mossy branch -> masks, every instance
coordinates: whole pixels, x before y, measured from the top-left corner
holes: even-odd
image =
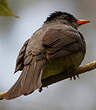
[[[61,73],[59,74],[58,74],[54,76],[52,76],[46,79],[42,80],[42,85],[43,83],[42,87],[45,87],[52,84],[65,79],[72,77],[71,73],[69,77],[69,74],[67,73]],[[96,67],[96,61],[92,61],[94,62],[91,62],[82,66],[78,67],[75,71],[73,71],[75,75],[83,74],[84,73],[95,69]]]

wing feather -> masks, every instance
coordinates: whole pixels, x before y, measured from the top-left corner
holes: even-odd
[[[30,64],[24,66],[23,70],[19,78],[10,90],[7,92],[6,92],[5,96],[3,93],[2,97],[0,96],[1,99],[12,99],[18,97],[22,95],[27,95],[31,93],[38,88],[42,88],[40,87],[42,86],[41,79],[43,68],[43,66],[45,62],[44,60],[37,60],[38,58],[38,56],[34,56],[34,58],[32,58],[32,62],[30,62]]]
[[[74,30],[70,29],[65,31],[62,29],[55,29],[51,30],[51,29],[47,31],[45,35],[43,40],[43,44],[46,48],[46,53],[47,59],[54,59],[60,57],[65,57],[65,56],[73,54],[79,51],[82,51],[84,46],[83,45],[80,33],[76,30],[72,29]]]
[[[14,74],[15,73],[18,71],[23,69],[24,65],[24,58],[27,45],[28,45],[29,39],[24,43],[24,44],[20,51],[16,61],[16,66]]]

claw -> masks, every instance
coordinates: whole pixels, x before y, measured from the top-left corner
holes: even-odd
[[[75,81],[77,78],[80,79],[79,75],[72,75],[74,76],[70,77],[70,80],[72,80],[72,77]],[[76,78],[76,76],[77,76],[77,77]]]
[[[39,92],[43,92],[41,91],[43,90],[41,86],[39,89]]]
[[[77,78],[80,79],[79,74],[77,74]]]
[[[74,74],[73,79],[76,80],[76,76]]]
[[[74,79],[75,81],[78,77],[79,80],[80,78],[78,74],[76,75],[74,72],[74,64],[71,68],[70,66],[70,69],[66,70],[66,71],[68,74],[70,78],[70,80]]]

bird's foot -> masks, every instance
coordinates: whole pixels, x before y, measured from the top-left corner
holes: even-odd
[[[39,89],[39,92],[42,92],[43,88],[42,90],[42,85]]]
[[[75,74],[74,71],[74,66],[73,66],[68,70],[68,74],[70,78],[70,80],[74,79],[75,81],[77,78],[80,79],[79,74]]]
[[[74,75],[76,74],[71,73],[70,80],[74,79],[75,81],[77,78],[80,79],[79,75]]]

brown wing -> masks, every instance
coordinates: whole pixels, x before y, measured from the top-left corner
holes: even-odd
[[[38,88],[41,88],[42,85],[41,80],[43,68],[43,66],[45,62],[45,60],[43,58],[41,53],[42,53],[39,49],[43,50],[42,49],[41,43],[38,40],[34,38],[35,39],[31,39],[25,43],[19,54],[17,61],[16,69],[17,67],[16,71],[19,70],[23,69],[21,74],[19,78],[13,86],[8,92],[3,92],[5,93],[0,94],[0,99],[12,99],[22,95],[27,95],[31,93]],[[36,42],[37,44],[35,49],[34,45],[31,43],[33,43]],[[22,66],[17,66],[20,65]]]
[[[30,60],[31,62],[28,61],[28,58],[26,62],[24,62],[24,67],[22,72],[19,78],[13,86],[9,91],[4,93],[0,95],[0,99],[12,99],[18,97],[22,95],[27,95],[31,93],[38,88],[40,88],[42,85],[41,81],[42,73],[43,69],[42,69],[45,62],[45,61],[40,59],[39,60],[40,56],[32,56],[31,54],[30,59],[32,60]]]
[[[24,44],[20,51],[16,61],[16,66],[14,74],[15,73],[18,71],[23,69],[24,67],[24,58],[27,45],[28,45],[29,39],[24,43]]]
[[[65,30],[61,29],[49,29],[46,33],[43,40],[43,44],[46,48],[46,55],[47,59],[54,59],[59,57],[63,57],[68,55],[73,54],[79,51],[83,51],[83,44],[84,44],[82,39],[81,36],[77,30],[71,29],[67,30],[69,29]]]

